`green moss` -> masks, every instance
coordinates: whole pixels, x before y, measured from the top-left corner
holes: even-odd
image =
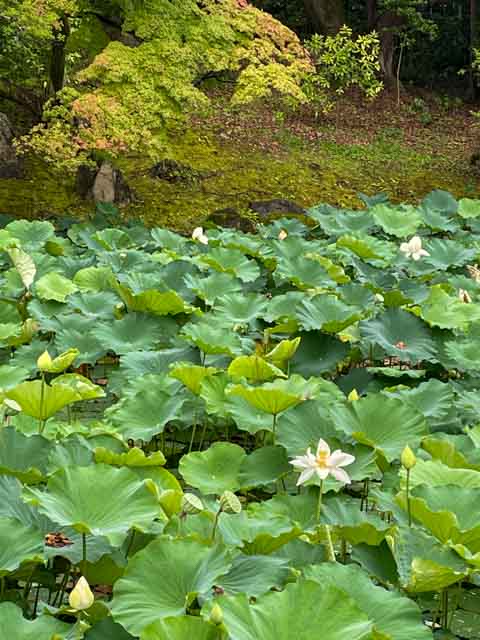
[[[149,176],[152,162],[148,157],[123,157],[117,162],[136,195],[136,201],[121,211],[121,218],[140,218],[148,225],[164,225],[180,231],[186,231],[203,222],[215,210],[231,207],[246,214],[250,201],[288,198],[305,207],[324,201],[339,207],[356,208],[361,206],[357,192],[370,193],[387,192],[393,201],[416,202],[432,189],[439,188],[448,190],[458,197],[472,195],[477,185],[464,172],[464,168],[446,164],[444,160],[420,154],[398,144],[379,141],[367,146],[321,143],[306,147],[302,141],[290,138],[276,154],[255,151],[233,144],[218,144],[202,130],[190,129],[186,135],[175,137],[170,158],[191,167],[193,179],[172,183]],[[27,177],[23,180],[0,180],[0,212],[27,218],[69,214],[82,218],[94,209],[92,203],[81,202],[75,192],[73,178],[53,172],[40,161],[27,162]],[[198,179],[198,173],[207,176]]]

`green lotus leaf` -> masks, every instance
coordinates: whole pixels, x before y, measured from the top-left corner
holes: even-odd
[[[100,324],[92,329],[91,334],[102,343],[108,345],[110,350],[115,352],[118,356],[130,352],[144,350],[149,350],[164,339],[165,332],[168,327],[159,320],[145,314],[129,313],[123,318],[108,324]]]
[[[216,442],[205,451],[189,453],[181,458],[179,465],[179,471],[187,484],[197,488],[203,493],[221,495],[225,490],[234,491],[240,488],[239,472],[246,455],[244,450],[236,444],[221,442]]]
[[[463,579],[468,575],[469,569],[466,563],[450,548],[441,544],[438,540],[421,529],[406,527],[400,529],[393,544],[393,552],[397,565],[401,586],[409,592],[416,593],[438,591]]]
[[[22,323],[0,323],[0,341],[7,344],[12,340],[16,340],[20,337],[22,330]]]
[[[449,295],[441,288],[441,285],[435,285],[430,288],[430,293],[427,299],[422,303],[420,312],[423,319],[431,325],[439,327],[443,329],[453,329],[466,330],[472,322],[478,322],[480,319],[480,304],[473,303],[471,304],[464,303],[457,298]]]
[[[76,434],[64,439],[53,447],[48,460],[48,473],[50,474],[66,466],[88,466],[92,464],[94,457],[91,449],[86,442],[86,440],[80,436]]]
[[[424,415],[429,421],[434,422],[444,419],[452,406],[454,399],[453,389],[450,384],[442,382],[436,379],[431,379],[413,388],[401,388],[397,390],[389,390],[388,395],[399,399],[414,407]]]
[[[290,365],[291,371],[298,373],[304,376],[318,376],[324,373],[335,371],[338,364],[344,361],[350,349],[344,342],[333,336],[324,334],[319,331],[300,332],[301,343],[297,352]]]
[[[336,247],[346,249],[365,261],[373,260],[389,261],[395,256],[395,250],[391,244],[387,242],[379,240],[371,236],[364,234],[358,234],[354,235],[346,235],[339,238],[336,242]]]
[[[348,541],[353,545],[364,543],[374,546],[378,546],[392,530],[392,526],[378,515],[366,512],[360,510],[360,504],[358,500],[348,499],[341,497],[334,497],[326,500],[322,506],[321,521],[335,528],[339,535]],[[350,467],[346,470],[350,473]]]
[[[307,638],[323,637],[329,640],[366,640],[372,636],[372,622],[368,617],[345,592],[331,585],[321,585],[316,582],[303,580],[297,583],[290,584],[281,592],[267,594],[260,597],[254,604],[250,604],[247,594],[242,594],[232,597],[221,597],[216,600],[221,608],[224,616],[224,624],[231,640],[292,640],[307,640]]]
[[[454,485],[465,488],[480,488],[480,471],[469,469],[451,468],[445,464],[440,460],[427,460],[417,459],[417,463],[410,473],[410,486],[425,485],[433,487],[447,485]]]
[[[421,612],[418,606],[413,601],[397,592],[388,590],[373,584],[366,573],[360,567],[353,565],[344,566],[337,563],[324,563],[320,565],[307,567],[304,573],[306,579],[315,581],[323,585],[327,584],[338,588],[347,593],[374,623],[374,634],[392,640],[427,640],[432,637],[431,632],[423,623]]]
[[[20,249],[12,248],[7,250],[8,253],[22,281],[25,288],[29,289],[35,279],[36,271],[36,267],[34,262],[30,255]]]
[[[61,526],[71,526],[81,533],[97,536],[105,536],[114,547],[121,545],[131,527],[143,531],[149,528],[155,518],[162,518],[161,509],[148,481],[140,481],[134,473],[126,468],[117,469],[111,466],[99,464],[89,467],[67,467],[53,474],[48,481],[46,491],[31,489],[26,490],[26,497],[29,502],[38,506],[39,511]]]
[[[22,482],[30,484],[41,482],[46,471],[48,455],[52,449],[52,444],[40,435],[36,435],[28,437],[17,431],[11,427],[5,427],[0,430],[0,473],[15,476]]]
[[[216,585],[220,587],[229,595],[234,595],[244,593],[251,597],[258,597],[269,591],[274,587],[278,589],[282,588],[287,580],[289,573],[289,569],[286,560],[272,556],[247,556],[242,554],[235,558],[231,568],[227,574],[218,578]]]
[[[290,340],[286,339],[282,340],[264,355],[265,359],[280,367],[285,363],[293,358],[300,345],[302,339],[300,336]]]
[[[347,327],[358,321],[361,317],[359,310],[344,303],[333,295],[318,295],[313,298],[304,300],[297,308],[296,313],[296,317],[305,331],[321,330],[330,333],[338,333]]]
[[[68,351],[70,345],[75,344],[79,352],[76,361],[77,367],[84,363],[94,365],[108,352],[108,347],[102,343],[90,333],[80,329],[70,328],[56,330],[54,345],[58,352]]]
[[[130,448],[127,453],[116,453],[107,449],[102,447],[97,447],[94,452],[96,463],[108,464],[116,466],[137,467],[155,467],[164,465],[166,461],[162,451],[156,451],[147,456],[142,449],[135,447]]]
[[[76,291],[77,291],[77,286],[70,280],[59,273],[55,272],[50,272],[43,276],[36,281],[35,290],[39,298],[46,300],[52,300],[60,302],[65,302],[68,296]]]
[[[239,396],[244,399],[255,408],[266,413],[274,416],[279,414],[296,405],[301,403],[304,399],[300,393],[290,392],[289,387],[289,380],[276,380],[275,382],[267,383],[257,387],[240,385],[232,385],[227,391],[228,394]]]
[[[445,342],[445,352],[452,364],[452,366],[461,371],[476,372],[480,371],[480,363],[478,357],[478,351],[480,347],[480,336],[476,335],[468,335],[464,338]]]
[[[325,234],[329,236],[339,236],[345,234],[360,232],[361,233],[366,233],[374,226],[374,222],[373,218],[369,212],[361,211],[350,211],[338,210],[326,204],[322,204],[309,209],[308,214],[316,220],[317,220]]]
[[[469,198],[463,198],[458,201],[458,208],[457,212],[459,216],[465,219],[477,218],[480,214],[480,204],[478,200],[474,200]]]
[[[279,259],[278,264],[274,274],[275,280],[278,284],[287,281],[291,283],[298,288],[303,289],[308,289],[312,287],[331,287],[335,285],[335,281],[330,275],[328,268],[328,262],[323,264],[320,256],[313,253],[308,253],[309,245],[305,243],[301,245],[303,250],[293,255],[285,255],[285,252]],[[286,246],[282,243],[282,250]]]
[[[87,640],[134,640],[134,637],[127,632],[122,626],[114,622],[111,617],[107,617],[98,622],[86,633],[85,638]]]
[[[480,494],[480,488],[468,488],[451,485],[438,486],[432,487],[418,484],[412,491],[410,501],[412,517],[419,522],[439,540],[444,543],[451,542],[464,545],[474,553],[480,551],[480,516],[476,508]],[[397,497],[397,502],[406,510],[406,497],[404,493],[400,493]]]
[[[18,366],[4,365],[0,365],[0,390],[7,390],[12,388],[18,385],[24,381],[29,375],[29,371],[22,367]]]
[[[376,317],[360,323],[360,332],[362,339],[366,342],[365,349],[370,345],[376,345],[383,349],[386,355],[398,358],[403,362],[408,361],[417,363],[423,360],[431,361],[435,359],[438,348],[435,343],[428,327],[422,320],[403,310],[393,308]]]
[[[305,454],[308,447],[315,450],[321,437],[328,442],[338,438],[338,433],[330,416],[328,406],[337,401],[333,396],[326,401],[322,398],[308,401],[296,407],[281,417],[278,422],[277,435],[278,443],[282,445],[292,457]]]
[[[159,537],[133,556],[129,561],[123,577],[115,583],[112,605],[112,613],[114,620],[122,625],[126,630],[134,635],[140,635],[146,627],[162,619],[185,614],[187,608],[197,595],[206,594],[216,583],[218,577],[227,573],[231,565],[230,553],[223,547],[217,546],[211,547],[190,539],[172,539],[168,537]]]
[[[310,260],[314,260],[320,264],[327,272],[329,277],[338,284],[345,284],[350,282],[350,277],[346,275],[344,269],[340,265],[336,264],[326,257],[317,253],[309,253],[304,256],[310,259]],[[318,286],[317,281],[312,284]]]
[[[200,397],[205,401],[207,413],[217,415],[224,418],[228,417],[231,404],[231,398],[226,394],[226,390],[230,383],[230,379],[227,374],[221,374],[204,378],[201,384]]]
[[[291,471],[291,466],[288,461],[286,452],[284,448],[280,446],[265,446],[256,450],[243,459],[239,472],[239,483],[242,488],[251,488],[268,484],[277,480],[282,476]]]
[[[44,563],[43,548],[43,538],[41,532],[37,529],[25,526],[15,519],[11,518],[0,517],[0,577],[3,577],[19,568],[22,563]]]
[[[459,469],[472,469],[480,472],[480,463],[471,463],[463,452],[457,449],[453,440],[446,435],[438,434],[438,437],[432,436],[422,439],[422,448],[430,454],[434,460],[438,460],[449,467]],[[466,437],[467,447],[471,448],[471,440]],[[457,438],[463,438],[461,435]],[[458,484],[454,482],[451,484]]]
[[[387,234],[396,236],[398,238],[406,238],[415,235],[418,229],[422,224],[422,218],[415,206],[408,205],[394,206],[387,204],[376,204],[370,211],[375,221]]]
[[[37,249],[44,245],[47,240],[51,239],[55,232],[54,226],[50,222],[44,221],[13,220],[4,228],[7,232],[20,241],[23,247],[28,247],[31,249]]]
[[[58,356],[52,359],[49,357],[41,361],[42,363],[41,370],[48,373],[60,373],[64,371],[71,366],[79,354],[79,350],[75,348],[71,348]]]
[[[67,636],[73,627],[49,615],[42,615],[33,620],[28,620],[23,617],[22,610],[14,604],[10,602],[2,602],[0,605],[0,619],[2,623],[2,634],[9,640],[51,640],[56,637],[63,638]]]
[[[213,624],[206,621],[199,617],[184,615],[160,620],[146,627],[141,634],[140,640],[222,640],[222,633],[221,629]]]
[[[331,416],[337,428],[342,430],[360,443],[372,447],[383,455],[390,462],[395,459],[399,459],[402,450],[408,442],[412,448],[417,447],[422,437],[428,433],[428,427],[424,417],[414,408],[395,398],[386,397],[379,394],[369,394],[366,398],[362,398],[343,407],[332,407],[330,411]]]
[[[255,293],[229,293],[217,298],[214,304],[213,309],[220,321],[224,320],[236,324],[248,324],[264,316],[268,302],[265,297]]]
[[[152,289],[135,294],[127,287],[119,285],[118,292],[125,303],[129,311],[150,313],[158,316],[175,315],[182,313],[192,313],[195,308],[189,305],[180,297],[176,291],[160,291]]]
[[[253,356],[240,356],[234,359],[230,364],[227,371],[228,375],[234,379],[239,379],[244,378],[250,382],[261,382],[280,377],[285,378],[287,377],[285,373],[275,365],[271,364],[261,357],[252,355]]]
[[[255,281],[260,276],[260,269],[255,261],[247,258],[242,252],[236,249],[228,249],[219,247],[211,249],[208,253],[200,256],[200,262],[211,267],[218,272],[223,272],[231,274],[239,278],[242,282],[246,283]]]
[[[153,436],[162,433],[167,423],[181,416],[181,411],[186,399],[182,394],[171,395],[153,386],[149,386],[135,394],[124,397],[116,404],[105,411],[105,418],[126,438],[139,439],[150,441]]]
[[[83,317],[94,319],[110,320],[114,320],[114,311],[115,307],[120,301],[117,295],[111,292],[98,292],[80,291],[70,296],[67,303],[70,308],[81,313]]]
[[[230,295],[242,292],[242,283],[231,274],[214,272],[207,277],[201,276],[194,276],[187,274],[184,278],[185,284],[201,299],[208,305],[212,306],[218,298],[222,296],[227,290]]]
[[[115,287],[116,281],[111,268],[102,266],[103,267],[88,267],[78,270],[73,279],[73,282],[80,291],[85,291],[97,293],[108,292],[113,291]]]
[[[296,538],[285,544],[275,552],[273,556],[285,559],[291,568],[299,569],[326,561],[325,547],[323,545],[313,544],[306,540]]]
[[[207,367],[196,365],[189,363],[184,363],[180,362],[173,366],[170,371],[170,376],[181,381],[190,391],[196,395],[200,394],[202,383],[205,379],[216,374],[220,370],[213,367]]]
[[[466,247],[458,241],[434,238],[428,241],[425,246],[430,255],[424,258],[425,262],[440,270],[446,270],[450,268],[458,268],[474,260],[477,253],[475,249]]]
[[[182,332],[185,339],[197,346],[200,350],[206,354],[226,354],[232,357],[243,354],[242,341],[239,335],[231,330],[231,327],[219,326],[212,326],[205,320],[195,324],[190,323],[184,326]]]

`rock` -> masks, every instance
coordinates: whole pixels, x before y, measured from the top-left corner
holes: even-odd
[[[172,159],[164,159],[153,166],[150,171],[151,177],[160,179],[172,183],[191,183],[209,176],[208,174],[198,171],[187,165],[178,162]]]
[[[227,207],[229,208],[220,209],[215,211],[207,218],[207,222],[210,222],[222,227],[237,229],[246,232],[251,232],[255,231],[255,225],[253,221],[248,218],[243,216],[233,207]]]
[[[262,217],[266,217],[275,214],[284,214],[307,215],[306,209],[305,209],[294,202],[287,199],[274,199],[266,201],[254,201],[249,204],[249,208],[255,213]]]
[[[97,169],[87,164],[83,164],[78,167],[75,182],[75,189],[77,194],[83,199],[88,199],[92,198],[92,191],[97,173]]]
[[[126,182],[120,170],[115,168],[108,162],[104,161],[96,174],[91,192],[93,198],[95,202],[112,203],[123,205],[130,203],[133,199],[133,194]]]
[[[0,112],[0,178],[19,178],[23,177],[23,162],[16,154],[15,150],[12,144],[14,133],[8,117],[4,114]]]

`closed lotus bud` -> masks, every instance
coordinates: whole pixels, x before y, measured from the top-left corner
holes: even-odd
[[[403,467],[407,470],[411,470],[416,464],[417,459],[411,448],[407,445],[403,450],[401,456],[401,463]]]
[[[220,499],[220,507],[221,511],[230,514],[239,514],[242,510],[242,506],[240,501],[234,493],[230,491],[225,491],[222,495]]]
[[[82,575],[69,596],[69,603],[72,608],[78,611],[85,610],[91,607],[94,602],[94,596],[86,579]]]
[[[52,364],[52,359],[47,350],[37,359],[37,366],[40,371],[48,371]]]
[[[350,403],[351,402],[359,400],[359,395],[356,389],[353,389],[348,395],[347,399]]]
[[[185,493],[182,498],[181,511],[185,514],[194,515],[203,512],[204,508],[202,501],[194,494],[190,493]]]
[[[222,624],[223,620],[223,613],[221,608],[218,603],[215,603],[212,608],[210,614],[209,621],[218,626]]]

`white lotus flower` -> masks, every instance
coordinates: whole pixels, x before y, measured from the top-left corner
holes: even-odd
[[[471,303],[472,299],[470,295],[467,291],[463,289],[459,289],[458,297],[461,302],[467,303]]]
[[[195,228],[192,234],[192,239],[197,241],[201,243],[202,244],[207,245],[208,243],[208,238],[204,232],[202,227],[199,227]]]
[[[347,473],[341,467],[347,466],[354,462],[355,457],[340,450],[335,450],[332,454],[328,444],[321,438],[317,447],[316,455],[312,455],[311,448],[307,449],[306,455],[294,458],[290,463],[299,470],[302,470],[297,482],[297,486],[306,482],[316,474],[323,481],[330,475],[340,482],[346,484],[350,484],[351,480]]]
[[[282,241],[283,240],[285,240],[288,236],[287,230],[281,229],[278,235],[278,239]]]
[[[405,254],[407,258],[411,258],[417,262],[421,257],[430,255],[426,250],[422,248],[422,242],[420,236],[415,236],[407,243],[402,243],[400,246],[400,251]]]
[[[69,596],[69,603],[72,608],[78,611],[85,610],[91,607],[94,602],[94,596],[85,577],[81,576]]]

